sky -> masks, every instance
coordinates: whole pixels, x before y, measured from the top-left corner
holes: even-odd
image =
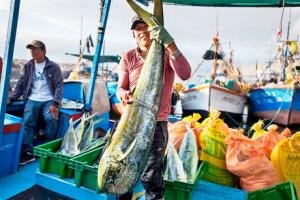
[[[211,44],[211,40],[216,31],[217,23],[218,27],[220,40],[225,53],[229,53],[229,42],[234,51],[235,61],[243,68],[253,65],[257,62],[263,65],[275,55],[277,49],[276,36],[280,21],[282,10],[281,8],[222,8],[200,7],[165,5],[164,8],[165,26],[175,40],[176,44],[187,58],[193,69],[202,61],[202,56]],[[14,58],[25,59],[30,59],[30,55],[24,46],[35,38],[44,41],[47,47],[47,56],[51,59],[57,62],[62,62],[75,63],[77,58],[65,55],[65,52],[69,52],[78,53],[79,46],[81,19],[81,14],[83,17],[83,37],[87,37],[90,33],[94,39],[96,38],[98,11],[98,0],[23,0],[21,2],[14,56]],[[105,54],[117,55],[123,55],[126,51],[135,47],[135,43],[130,30],[131,19],[134,14],[127,4],[125,0],[112,0],[105,36]],[[0,0],[0,56],[4,57],[8,21],[10,0]],[[292,8],[292,15],[290,37],[292,39],[297,39],[300,29],[300,10],[297,8]],[[283,27],[286,31],[290,9],[286,7],[283,22]],[[152,10],[151,4],[148,10]],[[284,32],[283,37],[286,37]]]

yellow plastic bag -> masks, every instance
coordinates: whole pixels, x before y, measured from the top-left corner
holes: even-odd
[[[255,131],[251,138],[251,139],[255,139],[260,136],[266,133],[266,131],[262,129],[263,125],[264,125],[263,120],[259,120],[259,121],[252,125],[251,130],[254,130]]]
[[[205,126],[201,134],[199,139],[202,150],[200,158],[203,162],[202,166],[202,170],[200,174],[200,177],[206,180],[219,184],[230,186],[235,186],[236,182],[235,176],[229,172],[226,168],[226,148],[225,139],[229,133],[229,129],[226,123],[222,122],[224,121],[220,119],[219,120],[220,112],[216,111],[212,111],[209,117],[202,123],[206,125]]]
[[[297,193],[300,194],[300,132],[298,132],[295,134],[290,138],[285,139],[280,141],[274,148],[271,154],[271,160],[272,164],[276,167],[280,175],[281,181],[283,182],[288,181],[292,181],[297,189]]]
[[[201,118],[201,115],[197,113],[193,113],[193,115],[188,116],[182,119],[182,121],[184,121],[188,123],[190,127],[193,131],[197,140],[198,149],[200,149],[200,146],[198,138],[199,138],[201,133],[202,133],[204,127],[203,124],[198,122]]]

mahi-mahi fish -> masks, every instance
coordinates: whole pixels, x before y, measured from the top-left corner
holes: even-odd
[[[164,47],[155,40],[153,40],[146,59],[142,68],[141,73],[132,97],[134,100],[132,104],[128,104],[111,139],[111,142],[105,150],[99,163],[98,174],[98,183],[99,189],[103,192],[114,194],[123,194],[129,191],[135,184],[142,174],[146,164],[151,147],[156,124],[157,117],[160,106],[162,91],[164,68]],[[155,22],[163,23],[163,17],[162,4],[161,0],[154,0],[154,15],[147,12],[140,7],[132,0],[126,0],[132,8],[150,27],[158,24]]]

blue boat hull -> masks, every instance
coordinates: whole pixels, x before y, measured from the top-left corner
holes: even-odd
[[[300,88],[288,87],[265,87],[251,90],[248,95],[249,99],[250,110],[250,114],[260,118],[270,120],[281,125],[285,125],[300,124]]]

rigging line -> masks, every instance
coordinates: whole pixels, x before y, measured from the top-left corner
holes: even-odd
[[[277,39],[278,41],[281,37],[282,33],[283,20],[285,7],[285,1],[283,0],[282,5],[282,11],[280,21],[279,28],[278,32],[279,30],[280,34]]]
[[[217,10],[216,24],[216,30],[218,34],[219,21],[219,7]]]
[[[194,71],[192,72],[190,78],[186,81],[187,85],[193,77],[202,65],[204,63],[205,59],[202,59],[201,63],[199,64],[198,65]],[[212,44],[209,49],[210,51],[213,47],[213,46]]]

